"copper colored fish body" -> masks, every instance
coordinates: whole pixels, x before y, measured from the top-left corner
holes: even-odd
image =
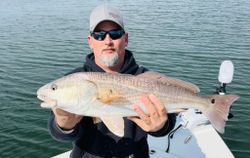
[[[239,98],[237,95],[228,95],[198,96],[199,88],[195,85],[184,81],[169,77],[163,75],[155,72],[147,72],[137,76],[122,74],[116,74],[93,72],[79,72],[61,78],[45,85],[38,90],[37,95],[40,100],[45,101],[40,105],[43,107],[57,107],[69,112],[80,115],[97,117],[101,119],[111,131],[119,136],[123,136],[124,133],[123,128],[123,121],[122,117],[133,116],[137,115],[133,109],[134,104],[140,105],[142,109],[146,112],[146,110],[140,101],[140,97],[145,94],[149,94],[151,93],[157,96],[165,106],[168,112],[175,112],[181,108],[196,108],[203,112],[204,115],[207,116],[214,128],[219,132],[223,133],[229,110],[232,103]]]

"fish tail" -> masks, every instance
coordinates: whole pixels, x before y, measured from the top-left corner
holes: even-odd
[[[218,132],[223,133],[224,133],[225,123],[228,119],[228,116],[230,108],[233,102],[237,100],[240,97],[237,95],[233,95],[233,94],[231,95],[214,95],[209,97],[212,104],[212,106],[210,106],[204,114],[207,116],[212,125]]]

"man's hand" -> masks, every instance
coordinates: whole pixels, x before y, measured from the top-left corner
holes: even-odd
[[[57,124],[60,128],[67,129],[69,130],[74,128],[77,123],[81,120],[83,116],[81,116],[67,112],[63,110],[57,108],[53,108],[55,109],[52,109],[54,114],[55,114],[55,119]]]
[[[148,112],[148,114],[145,113],[138,105],[134,105],[134,110],[138,113],[139,117],[129,117],[129,119],[136,123],[139,126],[145,131],[148,132],[155,132],[161,129],[165,124],[168,119],[166,109],[164,106],[158,99],[155,95],[151,94],[150,95],[146,95],[141,97],[141,101],[145,106]]]

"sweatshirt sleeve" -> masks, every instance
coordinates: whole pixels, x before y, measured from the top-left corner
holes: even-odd
[[[153,132],[149,132],[147,133],[153,136],[158,137],[159,137],[167,135],[174,127],[176,122],[176,114],[174,113],[170,113],[172,114],[168,114],[168,119],[163,127],[163,129],[162,127],[159,131]]]
[[[67,131],[62,130],[57,124],[55,120],[55,116],[54,115],[52,111],[48,120],[48,129],[51,136],[55,139],[61,141],[73,141],[79,138],[79,137],[82,132],[82,127],[79,125],[80,123],[77,124],[73,130]]]

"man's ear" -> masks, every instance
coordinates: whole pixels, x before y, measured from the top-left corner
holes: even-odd
[[[88,37],[88,42],[90,49],[93,49],[92,44],[92,40],[90,34]]]

